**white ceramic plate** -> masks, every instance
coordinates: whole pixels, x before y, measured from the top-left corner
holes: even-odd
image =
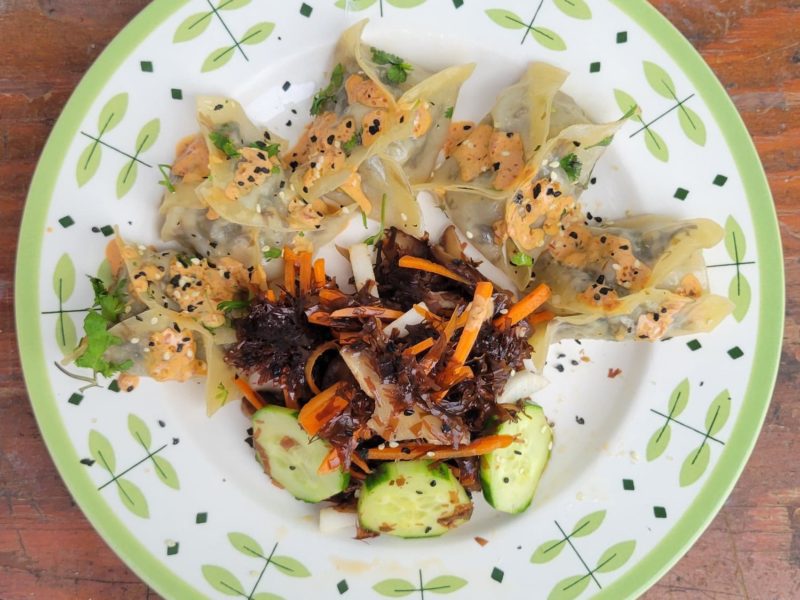
[[[92,67],[65,109],[47,145],[31,188],[20,238],[16,292],[19,340],[27,383],[44,438],[65,481],[86,514],[116,552],[149,584],[166,597],[328,598],[431,597],[445,593],[464,598],[622,598],[636,595],[663,575],[707,525],[734,484],[755,441],[772,390],[782,330],[783,286],[779,239],[769,191],[749,137],[724,91],[691,46],[643,0],[496,0],[352,0],[347,12],[342,1],[156,0],[122,32]],[[517,517],[493,512],[480,500],[469,524],[439,539],[353,541],[351,531],[320,534],[316,506],[299,503],[269,483],[244,440],[248,423],[233,402],[210,420],[205,418],[201,384],[144,384],[130,395],[99,387],[78,392],[82,383],[62,374],[52,364],[75,343],[91,293],[83,274],[96,274],[114,224],[128,239],[157,242],[160,164],[171,162],[175,141],[195,129],[193,97],[214,92],[241,100],[252,117],[293,138],[305,124],[309,101],[330,67],[330,51],[342,29],[363,16],[371,19],[366,39],[432,68],[474,59],[480,66],[461,94],[456,117],[478,117],[532,59],[551,62],[572,72],[566,88],[597,121],[616,118],[630,97],[642,107],[641,120],[628,123],[600,163],[595,184],[584,198],[589,209],[608,217],[648,211],[682,217],[709,217],[726,226],[725,243],[707,253],[712,290],[733,300],[736,311],[713,334],[655,344],[563,343],[552,349],[546,373],[552,384],[537,398],[557,427],[553,456],[531,510]]]

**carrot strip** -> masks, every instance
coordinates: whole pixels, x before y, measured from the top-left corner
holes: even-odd
[[[317,311],[307,316],[309,323],[326,326],[331,326],[333,323],[330,313],[322,311]]]
[[[237,387],[242,393],[245,399],[257,410],[258,410],[264,407],[264,403],[260,397],[249,385],[243,378],[237,378],[234,382]]]
[[[365,461],[363,461],[359,455],[355,451],[351,455],[351,462],[367,474],[370,474],[372,471]]]
[[[331,449],[323,460],[318,469],[318,474],[324,474],[332,472],[339,468],[341,465],[341,458],[336,448],[331,448]]]
[[[299,264],[299,273],[300,291],[301,295],[305,295],[309,293],[311,289],[312,277],[312,269],[311,252],[302,252],[298,254]]]
[[[469,285],[468,281],[451,270],[439,264],[426,259],[410,256],[402,256],[398,263],[400,267],[421,270],[442,276],[454,280],[463,284]]]
[[[323,258],[319,258],[314,262],[313,267],[314,283],[317,288],[323,288],[326,283],[325,266],[325,261]]]
[[[494,320],[493,324],[501,330],[509,328],[532,313],[548,300],[551,294],[551,290],[547,284],[541,283],[534,290],[510,307],[508,313],[499,317]]]
[[[441,327],[445,320],[437,315],[424,308],[418,304],[413,305],[414,310],[428,321],[436,328]]]
[[[406,355],[415,356],[428,349],[434,345],[434,341],[433,338],[429,337],[406,349],[402,352]]]
[[[546,310],[536,313],[534,313],[527,317],[527,322],[531,325],[535,325],[547,322],[555,318],[556,314],[551,311]]]
[[[482,455],[498,449],[507,447],[514,442],[514,436],[508,435],[490,435],[478,439],[467,445],[458,448],[446,447],[430,444],[421,444],[413,443],[400,445],[394,448],[388,446],[373,448],[367,451],[367,459],[372,460],[412,460],[424,456],[436,460],[444,460]]]
[[[290,248],[286,247],[283,252],[284,262],[284,287],[289,295],[294,296],[295,294],[295,271],[296,255]]]
[[[336,348],[335,342],[330,341],[323,344],[314,349],[307,359],[304,369],[305,378],[307,383],[314,394],[320,394],[321,391],[313,379],[313,369],[315,364],[319,357],[327,351]]]
[[[354,318],[377,317],[383,319],[395,319],[405,314],[401,311],[375,306],[357,306],[340,309],[333,312],[330,316],[335,319],[338,318]]]
[[[323,288],[319,290],[319,298],[325,302],[332,302],[341,300],[346,298],[345,294],[339,290],[335,290],[327,288]]]
[[[482,324],[486,317],[488,310],[491,306],[490,301],[493,290],[492,284],[488,282],[479,282],[476,287],[475,293],[465,326],[455,350],[448,371],[453,372],[465,363],[472,348],[476,340]]]
[[[338,394],[340,384],[336,383],[315,396],[306,404],[303,406],[298,415],[298,422],[306,431],[311,436],[316,435],[323,426],[333,418],[343,411],[348,405],[349,401]]]
[[[431,349],[420,363],[420,367],[425,374],[430,373],[443,355],[450,340],[456,329],[456,323],[458,319],[457,311],[454,311],[449,320],[442,330],[441,334]]]

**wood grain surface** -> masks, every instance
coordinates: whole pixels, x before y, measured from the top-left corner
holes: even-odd
[[[13,316],[13,276],[16,240],[27,189],[43,144],[70,93],[107,43],[147,2],[143,0],[0,0],[0,239],[6,251],[0,253],[0,543],[0,599],[45,598],[50,600],[94,598],[139,599],[158,597],[123,564],[95,533],[64,487],[41,440],[24,387],[16,347]],[[787,318],[778,384],[762,435],[740,481],[716,519],[686,556],[644,597],[648,599],[743,598],[771,600],[800,598],[800,368],[800,0],[652,0],[655,5],[694,43],[727,88],[750,130],[768,174],[780,221],[787,279]]]

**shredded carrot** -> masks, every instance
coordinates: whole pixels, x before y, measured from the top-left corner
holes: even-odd
[[[499,317],[494,320],[493,324],[500,329],[506,329],[512,326],[532,313],[549,299],[551,291],[547,284],[541,283],[534,290],[510,307],[508,313]]]
[[[365,461],[363,461],[356,451],[351,454],[351,462],[367,474],[370,474],[372,471]]]
[[[426,259],[410,256],[402,256],[399,261],[399,267],[421,270],[435,274],[454,280],[463,284],[469,285],[468,281],[451,270],[439,264]]]
[[[322,311],[317,311],[307,316],[309,323],[318,325],[329,326],[333,324],[330,313]]]
[[[346,298],[345,294],[341,291],[327,288],[322,288],[319,292],[319,298],[325,302],[332,302],[341,300]]]
[[[341,465],[341,458],[336,448],[331,448],[331,449],[323,460],[317,471],[320,475],[332,472],[339,468]]]
[[[284,262],[284,287],[289,295],[294,296],[295,294],[295,270],[296,256],[292,250],[288,247],[285,247],[283,252]]]
[[[397,319],[405,314],[401,311],[375,306],[357,306],[340,309],[333,312],[330,316],[335,319],[340,318],[354,318],[377,317],[383,319]]]
[[[325,266],[325,261],[323,258],[319,258],[314,262],[313,267],[314,283],[317,288],[323,288],[326,283]]]
[[[440,336],[420,364],[422,371],[426,374],[430,373],[443,355],[450,340],[456,329],[456,323],[458,319],[457,311],[453,311],[450,319],[441,332]]]
[[[439,445],[414,443],[402,444],[394,448],[387,446],[368,449],[367,457],[370,460],[411,460],[425,456],[434,460],[444,460],[483,455],[495,450],[507,447],[514,442],[514,436],[508,435],[490,435],[478,439],[469,444],[459,448],[445,447]]]
[[[413,307],[414,310],[423,317],[436,328],[440,328],[444,324],[445,320],[437,315],[431,312],[419,304],[415,304]]]
[[[344,410],[348,405],[350,401],[338,394],[341,383],[336,383],[313,397],[308,403],[303,406],[298,415],[298,422],[310,436],[316,435],[325,424]]]
[[[234,383],[241,392],[246,400],[257,410],[258,410],[264,407],[264,402],[257,393],[249,385],[243,378],[237,378]]]
[[[274,303],[277,301],[276,296],[273,290],[267,290],[265,296],[268,301]]]
[[[314,394],[320,394],[321,391],[314,381],[313,374],[313,369],[315,364],[319,357],[327,351],[336,348],[335,342],[330,341],[315,348],[309,356],[306,362],[304,369],[305,378],[307,383]]]
[[[527,317],[527,322],[531,325],[535,325],[547,322],[555,318],[556,314],[551,311],[546,310],[536,313],[534,313]]]
[[[458,368],[464,365],[478,336],[481,326],[486,318],[488,310],[492,307],[490,301],[494,286],[489,282],[479,282],[476,287],[475,293],[465,326],[450,362],[446,371],[453,375]]]
[[[311,252],[302,252],[298,254],[299,266],[299,272],[300,292],[303,296],[307,294],[311,291],[312,277],[312,269]]]
[[[404,354],[410,356],[415,356],[428,349],[434,345],[434,341],[433,338],[429,337],[408,348],[403,351]]]

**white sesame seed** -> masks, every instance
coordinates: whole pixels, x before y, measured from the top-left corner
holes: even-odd
[[[190,349],[191,350],[187,350],[186,354],[187,358],[192,359],[194,356],[194,352]]]
[[[468,239],[472,239],[474,238],[474,234],[470,231],[466,231],[466,233],[465,234]]]
[[[164,352],[162,356],[162,360],[167,361],[171,359],[172,355],[170,352]]]
[[[501,154],[501,156],[506,157],[510,156],[510,152],[508,151],[502,151]]]
[[[189,261],[194,265],[198,265],[200,264],[200,260],[198,258],[194,257]]]
[[[154,325],[158,323],[158,317],[152,317],[150,320],[150,324]]]
[[[146,246],[142,245],[139,245],[137,250],[144,251],[146,250]]]
[[[559,161],[553,161],[549,163],[549,167],[554,169],[559,167],[560,165]]]
[[[262,212],[262,208],[260,204],[256,204],[256,212],[260,214]]]
[[[400,217],[401,215],[401,219],[405,222],[408,221],[408,217],[405,212],[401,212]]]
[[[132,307],[131,305],[127,305],[125,308],[125,313],[130,313],[132,309]]]
[[[148,353],[150,352],[150,348],[149,347],[145,347],[144,349],[143,347],[143,351],[144,353]]]
[[[435,456],[435,452],[433,451],[428,451],[426,454],[427,457],[431,457],[431,458]]]
[[[390,448],[396,448],[399,446],[398,442],[394,441],[390,441],[388,445],[389,445]]]
[[[379,450],[385,450],[386,446],[386,445],[382,443],[378,447]]]
[[[130,339],[130,343],[135,344],[139,343],[140,339],[136,337]]]

